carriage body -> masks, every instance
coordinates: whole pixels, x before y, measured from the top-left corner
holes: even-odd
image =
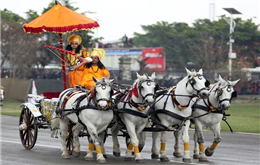
[[[29,149],[33,148],[36,142],[38,133],[38,129],[50,129],[51,131],[51,116],[55,110],[56,107],[58,102],[58,98],[54,98],[48,99],[43,96],[28,94],[28,98],[29,102],[23,103],[20,107],[22,108],[19,120],[19,132],[21,141],[25,149]],[[55,133],[54,136],[56,135]]]

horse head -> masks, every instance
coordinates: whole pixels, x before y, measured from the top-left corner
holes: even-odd
[[[94,101],[96,104],[98,109],[102,109],[103,110],[107,109],[110,105],[108,104],[111,104],[111,100],[113,93],[113,88],[112,86],[113,84],[116,80],[116,78],[115,78],[111,80],[104,78],[104,77],[100,79],[96,79],[95,77],[92,77],[93,80],[96,84],[95,88],[93,89],[94,95],[93,94]]]
[[[203,72],[201,68],[197,73],[195,70],[193,70],[191,71],[186,68],[185,67],[187,74],[187,78],[186,87],[188,92],[191,93],[198,95],[202,98],[208,98],[209,94],[208,87],[210,84],[208,80],[203,76]]]
[[[150,105],[153,103],[155,98],[154,97],[156,89],[157,91],[158,86],[155,81],[155,73],[154,73],[150,76],[148,76],[148,74],[139,75],[136,71],[137,79],[134,84],[133,87],[132,92],[133,90],[133,95],[137,98],[141,98],[143,103]]]
[[[223,110],[227,110],[230,106],[230,105],[232,98],[233,98],[237,96],[237,92],[236,91],[233,87],[237,84],[240,79],[239,79],[235,81],[231,81],[223,79],[219,74],[219,80],[213,88],[215,88],[211,90],[210,97],[214,97],[217,101],[218,99],[219,108]]]

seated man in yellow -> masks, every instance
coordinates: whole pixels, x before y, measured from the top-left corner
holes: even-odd
[[[83,73],[83,74],[80,85],[85,88],[89,90],[92,90],[95,85],[96,85],[92,78],[93,76],[97,79],[99,79],[103,77],[105,77],[109,79],[110,75],[110,73],[102,63],[103,62],[99,61],[105,57],[105,53],[104,49],[99,49],[95,48],[91,51],[88,51],[87,56],[91,58],[93,60],[90,62],[86,60],[85,58],[83,62],[74,67],[74,69],[84,68]]]
[[[79,69],[78,71],[72,68],[80,63],[80,59],[71,54],[67,53],[65,67],[69,68],[69,83],[71,88],[76,88],[76,85],[80,85],[81,79],[83,74],[83,70]],[[86,54],[87,52],[83,45],[80,45],[82,41],[82,38],[77,34],[75,33],[68,36],[67,40],[68,44],[66,48],[66,50],[72,51],[72,52],[76,53],[77,56],[80,57],[86,58]]]

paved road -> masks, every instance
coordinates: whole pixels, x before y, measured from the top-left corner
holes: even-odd
[[[81,156],[78,158],[71,157],[71,159],[67,159],[65,160],[60,157],[61,154],[60,149],[60,139],[50,138],[50,130],[46,130],[40,129],[38,133],[38,138],[36,144],[33,149],[29,150],[24,149],[20,141],[18,126],[18,117],[2,116],[1,117],[1,165],[49,165],[60,164],[64,165],[71,164],[75,165],[88,164],[97,164],[97,161],[89,162],[84,159],[84,158],[88,143],[86,137],[80,138],[81,144]],[[209,162],[198,162],[198,160],[193,159],[191,164],[196,164],[203,165],[201,164],[214,165],[259,165],[260,163],[259,157],[260,157],[260,134],[251,134],[222,132],[222,140],[212,157],[208,157]],[[158,160],[150,160],[151,138],[151,134],[149,131],[145,147],[141,154],[146,160],[145,164],[184,164],[181,158],[176,158],[172,156],[174,142],[171,134],[168,135],[168,143],[166,147],[166,152],[171,162],[161,162]],[[109,135],[105,145],[108,158],[107,160],[107,164],[136,164],[135,161],[125,162],[123,157],[126,148],[123,137],[119,137],[121,148],[121,157],[114,157],[112,154],[112,139]],[[213,135],[211,131],[204,131],[205,137],[206,138],[205,147],[211,145],[213,139]],[[193,130],[190,130],[190,136],[191,140],[190,144],[191,156],[193,155]],[[181,145],[181,151],[183,151],[183,146]]]

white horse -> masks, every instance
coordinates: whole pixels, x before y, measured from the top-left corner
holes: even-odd
[[[133,160],[132,150],[134,147],[134,153],[136,162],[140,163],[145,162],[144,158],[140,154],[139,146],[141,149],[144,145],[144,134],[141,133],[148,121],[149,110],[149,106],[154,102],[154,95],[156,90],[158,86],[155,82],[155,72],[150,77],[146,74],[140,76],[137,72],[137,78],[133,84],[132,88],[130,89],[116,105],[117,109],[117,115],[118,119],[111,129],[113,142],[113,154],[116,156],[120,156],[120,146],[118,140],[118,132],[125,126],[126,130],[130,137],[130,142],[126,151],[125,160]]]
[[[208,161],[205,155],[210,156],[213,154],[216,147],[221,140],[220,129],[221,131],[221,122],[224,117],[225,120],[225,111],[231,106],[231,102],[232,98],[238,96],[234,88],[233,88],[239,80],[233,81],[224,80],[219,74],[219,80],[217,83],[213,84],[210,90],[210,95],[208,99],[199,99],[198,102],[193,105],[193,112],[192,116],[194,117],[193,120],[195,125],[194,144],[195,144],[194,148],[194,152],[193,159],[199,159],[199,161]],[[214,135],[214,140],[212,145],[206,149],[204,154],[204,148],[203,143],[204,145],[203,127],[209,127],[213,131]]]
[[[196,96],[200,94],[200,97],[207,98],[210,92],[207,89],[209,83],[203,76],[203,72],[201,68],[198,72],[193,70],[191,71],[186,68],[187,76],[182,79],[175,87],[171,87],[167,92],[157,97],[154,107],[155,113],[154,111],[155,119],[159,124],[154,125],[159,128],[163,128],[169,131],[173,131],[177,134],[182,133],[182,139],[184,143],[184,151],[183,162],[191,162],[191,158],[189,154],[189,136],[188,131],[190,123],[190,119],[192,112],[191,106],[193,105],[197,98]],[[163,161],[169,161],[169,160],[166,154],[165,148],[167,140],[167,131],[161,131],[161,137],[160,160]],[[159,159],[158,151],[156,145],[156,141],[159,134],[158,132],[153,132],[152,135],[153,140],[151,152],[152,152],[151,159]],[[179,148],[174,148],[177,149],[179,153]]]
[[[59,99],[59,103],[58,108],[56,111],[58,117],[59,115],[59,122],[60,126],[62,149],[61,147],[62,157],[65,158],[70,158],[66,148],[66,142],[68,127],[68,123],[72,122],[76,124],[72,127],[73,137],[73,147],[72,156],[78,157],[80,153],[79,134],[85,126],[93,142],[89,144],[87,154],[85,157],[86,160],[93,160],[93,154],[94,144],[97,154],[97,159],[98,163],[107,163],[102,153],[101,146],[104,141],[97,136],[106,129],[113,118],[112,103],[113,88],[112,85],[116,79],[109,80],[102,78],[97,80],[93,76],[93,79],[96,84],[95,88],[90,92],[86,93],[85,91],[77,89],[71,88],[64,91],[60,94]],[[54,123],[51,127],[55,127]]]

